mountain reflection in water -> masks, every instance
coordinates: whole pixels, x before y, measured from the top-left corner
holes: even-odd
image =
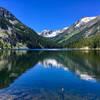
[[[0,51],[0,100],[9,100],[7,99],[14,100],[100,100],[100,95],[99,97],[100,89],[100,51]]]

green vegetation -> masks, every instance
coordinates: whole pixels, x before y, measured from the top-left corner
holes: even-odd
[[[68,44],[64,44],[64,47],[73,48],[81,48],[85,47],[94,48],[100,48],[100,35],[98,34],[94,36],[92,36],[89,38],[82,39],[69,42]]]
[[[18,43],[18,44],[21,48],[23,45],[22,43]]]
[[[19,49],[23,47],[26,49],[27,48],[33,49],[37,49],[46,48],[46,49],[51,48],[82,48],[86,47],[93,48],[100,48],[100,16],[97,17],[96,21],[89,23],[88,23],[77,28],[76,25],[77,24],[74,24],[67,30],[53,38],[49,39],[47,39],[38,35],[34,30],[30,28],[23,24],[10,13],[10,12],[3,8],[0,9],[1,10],[3,11],[0,11],[5,13],[0,13],[0,46],[1,49]]]
[[[23,44],[27,45],[26,46],[26,48],[34,49],[35,48],[59,48],[62,46],[58,43],[56,43],[52,41],[50,41],[40,36],[32,29],[23,24],[17,19],[8,11],[7,10],[2,8],[3,9],[0,9],[1,10],[3,10],[1,11],[5,13],[1,14],[0,15],[0,29],[1,27],[0,36],[0,48],[5,49],[10,49],[23,47]]]
[[[0,76],[3,76],[1,77],[0,78],[0,87],[1,89],[4,88],[8,87],[11,83],[21,75],[27,70],[35,66],[38,62],[42,62],[44,59],[48,59],[49,58],[54,59],[58,62],[63,65],[65,65],[61,67],[67,66],[68,69],[75,73],[77,71],[75,70],[80,70],[80,72],[87,72],[89,76],[90,75],[95,75],[95,76],[99,81],[100,73],[99,67],[100,63],[100,52],[98,51],[87,51],[89,52],[81,51],[52,51],[54,52],[48,51],[33,51],[35,52],[30,51],[26,52],[28,51],[6,51],[2,50],[4,51],[0,51],[0,63],[0,68],[2,68],[0,71]],[[15,74],[13,77],[12,73],[16,73]],[[9,70],[8,71],[9,67],[9,65],[11,69]],[[86,58],[87,60],[88,58],[88,64],[87,62]],[[1,63],[1,62],[5,62],[3,63]],[[91,67],[88,66],[92,65],[91,66]]]
[[[78,33],[78,31],[75,31],[69,34],[67,34],[65,38],[59,41],[59,43],[62,43],[66,41],[72,37],[74,35]]]

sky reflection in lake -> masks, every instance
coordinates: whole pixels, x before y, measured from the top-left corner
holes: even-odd
[[[1,80],[0,85],[1,89],[0,94],[0,100],[8,100],[6,99],[15,100],[100,100],[100,95],[99,97],[100,89],[100,52],[98,51],[91,51],[87,52],[81,51],[38,51],[18,52],[12,51],[14,52],[6,52],[7,53],[1,52],[0,61],[0,82]],[[65,89],[64,90],[64,91],[61,90]]]

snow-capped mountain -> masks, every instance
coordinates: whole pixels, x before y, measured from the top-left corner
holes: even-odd
[[[82,18],[73,24],[72,26],[63,28],[64,29],[52,31],[53,30],[45,30],[37,34],[40,34],[38,35],[48,38],[52,38],[50,39],[54,38],[53,39],[58,41],[59,39],[60,41],[59,36],[62,40],[63,39],[66,38],[65,34],[69,34],[69,35],[75,31],[75,30],[79,30],[77,31],[82,30],[88,26],[88,22],[89,23],[93,20],[97,18],[98,17],[82,17]],[[65,32],[65,33],[64,34],[64,32]],[[74,34],[73,33],[73,35],[74,35]],[[71,34],[71,36],[72,36],[72,35]],[[57,38],[56,39],[56,37],[57,37]],[[62,38],[62,37],[63,37],[64,38]]]
[[[63,31],[63,32],[56,36],[52,38],[50,38],[50,39],[59,43],[65,43],[66,41],[66,44],[74,40],[74,41],[79,40],[86,37],[90,37],[91,35],[96,33],[100,31],[100,29],[98,25],[99,25],[100,17],[100,16],[96,16],[98,17],[83,17],[79,20],[77,21],[69,27],[67,28],[68,29]]]
[[[51,38],[56,36],[60,34],[61,33],[63,33],[66,29],[67,31],[68,27],[66,27],[60,30],[50,31],[52,30],[45,30],[37,34],[39,34],[39,35],[44,37]]]
[[[79,27],[85,24],[86,24],[94,19],[96,19],[96,17],[84,17],[75,23],[76,27]]]

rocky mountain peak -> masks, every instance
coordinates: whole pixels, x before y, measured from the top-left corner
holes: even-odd
[[[92,20],[96,19],[96,17],[87,17],[85,16],[83,17],[78,21],[75,23],[76,27],[80,27],[80,26],[85,24],[91,21]]]
[[[68,29],[68,27],[65,27],[65,28],[58,30],[53,30],[55,31],[49,30],[43,30],[42,32],[38,33],[40,35],[44,37],[51,38],[56,36]]]
[[[0,16],[7,19],[7,20],[11,20],[12,21],[17,20],[15,16],[12,15],[9,11],[4,8],[0,7]]]

